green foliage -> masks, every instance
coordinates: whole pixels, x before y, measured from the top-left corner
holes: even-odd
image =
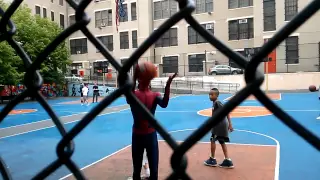
[[[46,18],[42,18],[38,16],[33,16],[30,9],[25,5],[21,5],[11,18],[17,28],[17,32],[13,37],[16,41],[21,43],[21,45],[25,51],[33,61],[62,31],[58,24]],[[43,77],[45,83],[50,83],[54,82],[58,84],[62,83],[64,80],[64,75],[67,70],[67,65],[71,64],[69,49],[65,40],[48,57],[41,66],[40,72]],[[5,42],[1,42],[0,45],[0,84],[15,84],[20,82],[25,71],[24,64],[20,57],[18,57],[13,49]],[[4,10],[9,6],[0,0],[0,5]]]

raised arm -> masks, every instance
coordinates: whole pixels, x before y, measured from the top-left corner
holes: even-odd
[[[166,108],[168,104],[170,96],[170,87],[172,80],[176,77],[177,73],[175,73],[175,74],[169,77],[167,82],[166,85],[164,94],[163,99],[159,94],[156,98],[156,101],[159,106],[163,108]]]
[[[132,92],[134,92],[136,87],[137,76],[136,75],[136,71],[134,71],[133,76],[133,85]],[[129,99],[126,97],[127,104],[130,104]],[[135,70],[135,67],[134,68]]]

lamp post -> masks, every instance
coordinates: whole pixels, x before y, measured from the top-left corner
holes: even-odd
[[[89,84],[91,79],[92,73],[92,63],[90,61],[89,68]]]

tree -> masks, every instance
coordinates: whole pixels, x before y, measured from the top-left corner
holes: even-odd
[[[39,54],[55,39],[57,35],[63,31],[58,24],[46,18],[42,18],[37,15],[33,16],[30,9],[25,5],[21,5],[10,19],[16,24],[17,32],[13,38],[20,43],[23,48],[32,60],[33,62]],[[67,70],[67,65],[71,64],[69,48],[68,49],[66,41],[64,41],[52,52],[42,65],[40,71],[45,83],[54,83],[61,84],[64,80],[64,76]],[[26,70],[20,57],[18,57],[13,49],[5,42],[0,42],[0,66],[1,72],[0,79],[0,84],[16,84],[17,82],[21,82],[23,75]],[[1,8],[6,9],[9,5],[0,0],[0,4]],[[3,71],[8,73],[3,74]]]

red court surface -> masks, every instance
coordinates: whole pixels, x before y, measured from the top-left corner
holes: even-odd
[[[9,114],[9,115],[13,115],[22,114],[35,112],[38,110],[36,109],[17,109],[15,110],[11,110]]]
[[[209,143],[199,143],[194,146],[187,152],[188,162],[188,166],[187,171],[191,178],[197,180],[210,180],[214,179],[223,180],[273,180],[275,176],[276,150],[276,146],[270,145],[255,145],[233,144],[228,145],[230,154],[235,165],[235,169],[225,169],[217,167],[208,167],[203,165],[203,161],[209,157],[210,151],[209,147],[210,147]],[[132,170],[131,148],[130,146],[107,158],[82,170],[87,178],[93,180],[125,180],[131,176]],[[164,142],[160,140],[159,145],[160,152],[159,179],[165,179],[171,173],[170,158],[172,152],[168,145]],[[217,161],[223,160],[223,154],[219,145],[216,154]],[[74,179],[74,177],[70,177],[67,179]]]
[[[237,106],[230,114],[230,116],[234,118],[252,117],[266,116],[270,115],[274,114],[268,110],[264,107],[254,106]],[[200,115],[210,117],[212,116],[212,108],[208,108],[208,109],[201,110],[197,112]]]

